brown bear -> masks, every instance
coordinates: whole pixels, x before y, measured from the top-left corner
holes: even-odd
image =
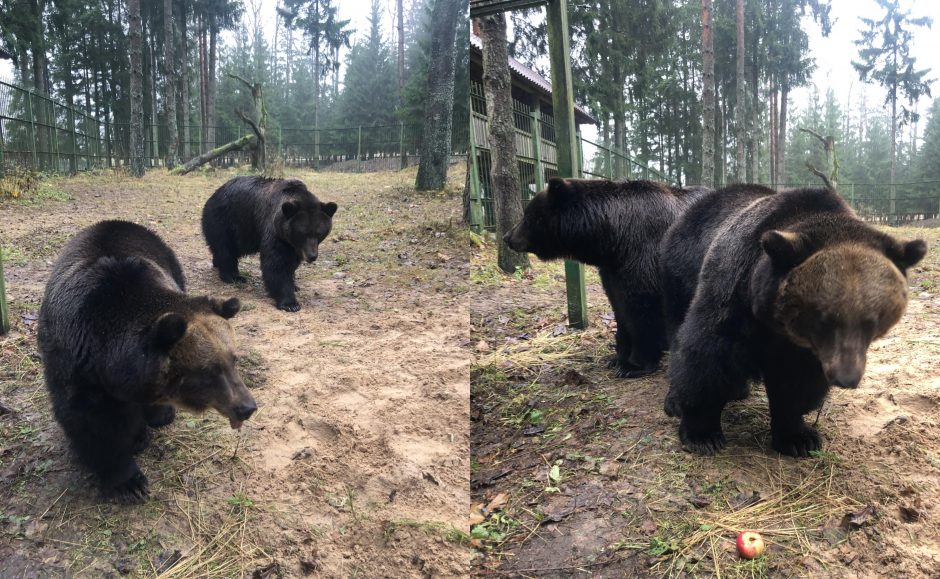
[[[148,482],[133,458],[150,443],[149,427],[161,427],[173,421],[176,407],[198,412],[213,408],[226,417],[236,429],[256,411],[256,403],[237,373],[233,331],[228,321],[240,310],[239,300],[188,296],[179,262],[172,251],[156,234],[141,226],[125,221],[102,221],[83,230],[65,245],[50,275],[39,315],[38,342],[53,410],[81,462],[97,476],[104,497],[124,503],[142,502],[148,495]]]
[[[296,299],[295,272],[301,263],[317,260],[319,247],[331,230],[333,216],[337,209],[336,203],[319,201],[300,180],[273,179],[258,177],[236,177],[223,184],[208,200],[203,208],[202,223],[203,232],[222,281],[228,283],[246,281],[238,272],[238,258],[260,252],[262,276],[267,292],[275,301],[278,308],[290,312],[298,311],[300,306]]]
[[[666,331],[663,316],[658,261],[659,243],[667,229],[690,204],[708,190],[704,188],[677,188],[650,181],[624,181],[563,179],[553,176],[544,191],[538,193],[526,206],[523,219],[505,235],[505,241],[515,251],[533,253],[542,260],[570,258],[596,267],[617,321],[616,354],[608,365],[617,369],[618,377],[635,378],[656,372],[666,346]]]
[[[663,241],[661,260],[666,311],[671,320],[681,322],[674,334],[669,365],[670,389],[664,405],[667,415],[680,417],[679,436],[686,449],[702,454],[714,454],[726,444],[720,418],[726,402],[747,397],[750,382],[763,380],[769,403],[772,448],[785,455],[804,456],[822,447],[818,432],[805,423],[802,415],[821,406],[831,385],[856,389],[863,375],[869,345],[899,321],[907,302],[906,270],[925,256],[926,244],[921,240],[902,242],[863,223],[832,189],[802,189],[776,193],[759,186],[737,185],[702,197],[670,228]]]

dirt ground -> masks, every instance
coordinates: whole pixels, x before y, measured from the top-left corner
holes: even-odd
[[[45,180],[33,194],[0,204],[0,240],[6,251],[6,283],[13,321],[12,332],[0,341],[0,576],[283,577],[465,577],[470,557],[465,529],[469,472],[469,420],[468,253],[465,229],[461,227],[459,194],[465,178],[458,164],[446,195],[417,194],[413,189],[415,170],[357,175],[286,171],[286,176],[302,178],[321,199],[336,201],[340,207],[318,261],[298,270],[300,313],[279,312],[263,292],[257,256],[242,259],[241,268],[250,281],[240,286],[225,286],[215,274],[198,226],[202,205],[215,188],[237,173],[228,171],[173,178],[154,170],[139,181],[109,173]],[[160,430],[139,463],[150,480],[151,501],[130,507],[101,503],[90,477],[76,467],[59,426],[52,420],[35,344],[37,312],[49,270],[59,248],[81,228],[103,218],[130,219],[154,229],[175,250],[183,265],[190,293],[240,297],[244,310],[232,320],[239,344],[241,371],[260,407],[240,431],[232,431],[222,416],[179,414],[173,426]]]
[[[533,270],[513,276],[497,274],[492,244],[480,249],[471,257],[471,337],[476,355],[471,370],[471,513],[474,575],[524,577],[940,577],[940,253],[940,229],[907,229],[892,230],[903,238],[923,237],[933,249],[911,273],[908,312],[890,334],[872,345],[863,384],[855,391],[835,389],[817,419],[825,448],[810,459],[783,458],[770,448],[767,402],[762,387],[756,386],[749,400],[730,404],[723,417],[728,446],[716,457],[700,457],[680,450],[676,420],[666,417],[662,409],[668,386],[664,370],[640,380],[618,380],[602,361],[611,354],[616,324],[595,272],[588,273],[590,327],[584,331],[567,330],[563,270],[561,263],[536,263]],[[770,546],[763,557],[749,561],[738,558],[733,542],[738,530],[758,529]]]

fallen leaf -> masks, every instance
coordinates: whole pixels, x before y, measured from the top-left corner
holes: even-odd
[[[486,520],[486,516],[483,511],[485,507],[483,503],[479,503],[475,505],[471,505],[470,513],[469,518],[470,527],[481,523]]]
[[[481,339],[475,346],[476,351],[481,352],[487,352],[491,350],[490,345],[486,341]]]
[[[496,510],[500,509],[508,503],[508,495],[505,493],[500,493],[493,497],[485,509],[485,512],[490,513]]]

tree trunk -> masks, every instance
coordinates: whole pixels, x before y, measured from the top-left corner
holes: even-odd
[[[142,177],[144,173],[144,139],[143,114],[143,81],[142,58],[142,34],[140,6],[140,0],[127,0],[128,35],[130,54],[130,146],[130,164],[131,176]]]
[[[185,0],[181,0],[179,17],[180,31],[180,47],[179,58],[180,62],[181,104],[182,139],[181,148],[181,159],[190,159],[191,127],[191,105],[190,66],[191,62],[190,57],[188,39],[188,12]]]
[[[777,173],[778,187],[784,187],[788,185],[787,180],[786,155],[787,121],[788,82],[785,81],[781,83],[779,109],[778,133],[776,149],[777,157]]]
[[[207,140],[207,112],[206,108],[207,102],[206,94],[207,90],[207,74],[206,33],[205,28],[204,19],[201,15],[199,18],[198,31],[199,70],[200,76],[199,84],[200,100],[200,123],[201,127],[199,152],[205,152]]]
[[[712,36],[712,0],[701,0],[702,43],[703,61],[703,137],[701,185],[712,187],[714,183],[714,169],[715,113],[715,95],[714,56]]]
[[[217,78],[216,72],[218,29],[214,24],[211,23],[209,37],[209,52],[207,86],[207,106],[208,148],[214,148],[216,144],[216,100]]]
[[[760,149],[760,106],[759,73],[757,61],[757,34],[753,34],[754,38],[752,41],[753,53],[752,52],[753,61],[751,67],[751,89],[752,93],[751,98],[751,121],[748,142],[749,146],[750,166],[748,180],[749,182],[756,183],[760,181],[759,165]]]
[[[483,40],[484,86],[489,119],[488,128],[491,153],[491,168],[490,173],[491,193],[495,203],[496,223],[496,234],[498,245],[498,265],[504,272],[515,273],[517,269],[529,267],[527,254],[513,251],[503,240],[503,236],[523,218],[523,206],[520,191],[520,181],[514,140],[515,136],[511,91],[511,77],[508,64],[508,48],[505,15],[501,13],[480,19],[481,36]]]
[[[405,73],[404,50],[404,31],[403,0],[397,0],[397,19],[398,41],[398,80],[399,102],[403,102],[403,93]]]
[[[173,169],[178,161],[178,140],[175,85],[176,79],[175,54],[174,17],[172,5],[172,0],[164,0],[164,73],[165,105],[167,133],[167,151],[165,162],[167,169]]]
[[[739,182],[746,181],[746,157],[745,112],[746,99],[745,94],[744,62],[745,58],[744,29],[744,0],[737,0],[736,5],[737,33],[736,101],[735,106],[736,143],[737,147],[735,170],[735,179]]]
[[[463,0],[437,0],[432,11],[432,33],[430,49],[431,60],[429,65],[423,133],[421,148],[420,163],[415,186],[417,190],[442,190],[445,184],[451,148],[452,124],[452,113],[454,98],[455,66],[456,55],[455,44],[457,20]]]

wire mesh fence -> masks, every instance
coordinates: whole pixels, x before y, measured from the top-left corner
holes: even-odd
[[[4,81],[0,81],[0,176],[10,168],[26,168],[49,173],[73,172],[129,164],[130,125],[95,118],[90,113]],[[352,171],[394,170],[416,164],[420,160],[422,125],[401,123],[385,125],[326,128],[282,128],[275,120],[266,132],[268,154],[280,156],[285,166]],[[177,128],[178,156],[184,161],[251,133],[247,125],[204,126],[200,124],[179,124]],[[169,149],[169,132],[166,124],[147,124],[144,129],[145,165],[151,167],[163,166]],[[454,117],[451,146],[453,156],[467,155],[469,141],[469,124],[466,118]],[[213,161],[216,166],[231,166],[250,162],[250,151],[233,151]]]

